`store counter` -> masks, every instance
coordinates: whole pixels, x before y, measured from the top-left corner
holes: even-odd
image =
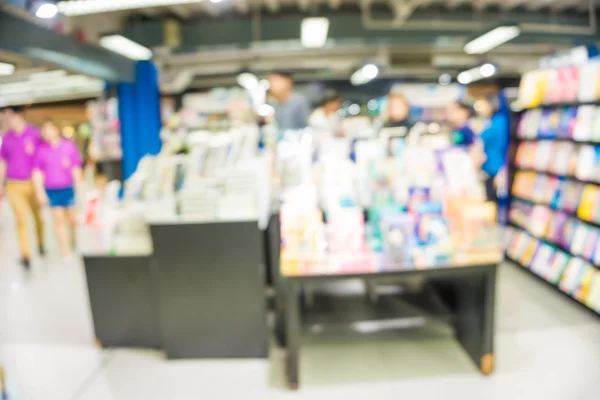
[[[380,330],[413,328],[422,326],[433,320],[446,322],[453,328],[457,339],[481,372],[486,375],[492,373],[494,368],[494,317],[495,285],[497,265],[503,260],[502,249],[482,253],[457,255],[450,261],[444,264],[416,267],[412,265],[403,265],[388,259],[382,254],[376,254],[374,262],[355,264],[350,268],[339,268],[340,262],[332,257],[305,257],[321,261],[308,263],[302,268],[287,269],[282,261],[281,288],[284,298],[277,303],[285,305],[280,310],[283,321],[283,335],[287,349],[287,359],[286,363],[288,382],[291,388],[296,389],[299,384],[299,353],[303,334],[313,334],[342,329],[356,331],[362,334]],[[302,288],[308,289],[313,285],[359,278],[368,284],[400,284],[408,279],[414,284],[415,278],[420,282],[417,289],[398,295],[379,296],[372,300],[372,304],[366,303],[364,296],[348,296],[338,299],[327,298],[321,301],[317,296],[310,305],[301,308],[300,295]]]
[[[152,270],[152,261],[150,255],[110,256],[87,253],[83,257],[96,338],[103,347],[130,347],[161,348],[161,342],[158,318],[157,299]]]
[[[200,223],[162,220],[150,222],[154,251],[153,259],[156,263],[156,282],[158,297],[158,312],[164,348],[169,358],[260,358],[268,356],[268,331],[266,321],[266,312],[263,245],[261,233],[255,220]]]

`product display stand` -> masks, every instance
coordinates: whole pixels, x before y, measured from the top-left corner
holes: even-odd
[[[280,263],[280,250],[281,244],[280,221],[280,214],[276,213],[271,216],[267,230],[268,236],[268,241],[270,270],[273,278],[273,286],[275,297],[274,305],[275,313],[275,337],[279,345],[285,346],[285,322],[284,313],[285,291],[282,285],[282,278],[279,267]]]
[[[580,97],[585,88],[580,86],[580,96],[566,102],[558,98],[545,101],[549,104],[525,104],[526,110],[521,114],[518,129],[513,135],[517,150],[512,163],[514,170],[506,245],[506,255],[513,263],[595,314],[600,314],[600,217],[598,211],[598,200],[600,196],[600,111],[597,100]],[[520,97],[527,97],[528,93],[539,93],[521,88]],[[582,85],[595,86],[587,80],[581,80]],[[555,89],[553,85],[545,85],[548,91]]]
[[[266,321],[266,312],[263,246],[261,233],[256,220],[250,221],[207,223],[150,223],[154,249],[154,259],[157,264],[158,313],[164,348],[169,358],[265,358],[268,354],[268,331]]]
[[[83,256],[96,337],[103,347],[130,347],[161,348],[161,341],[158,320],[156,291],[152,275],[151,256]]]
[[[285,308],[284,312],[287,355],[286,365],[289,387],[295,390],[299,384],[299,353],[303,334],[327,331],[329,322],[332,329],[339,329],[342,324],[361,333],[373,331],[371,323],[378,323],[385,329],[404,329],[418,327],[433,319],[449,322],[455,333],[457,339],[481,372],[485,375],[492,374],[494,367],[494,318],[495,286],[497,263],[479,265],[417,269],[401,266],[381,272],[288,276],[282,277],[282,285],[285,292]],[[307,288],[314,284],[354,279],[361,279],[367,283],[374,282],[381,283],[387,281],[397,283],[412,277],[419,277],[429,282],[428,286],[436,295],[429,297],[418,296],[421,301],[417,299],[407,299],[404,308],[410,310],[409,315],[402,313],[401,307],[392,307],[383,299],[377,300],[382,303],[374,315],[360,315],[359,308],[348,304],[348,300],[344,298],[342,308],[337,309],[331,301],[325,302],[320,306],[316,301],[312,307],[300,308],[300,288]],[[340,311],[344,309],[353,311],[346,321]],[[397,303],[401,301],[396,297],[390,301]]]

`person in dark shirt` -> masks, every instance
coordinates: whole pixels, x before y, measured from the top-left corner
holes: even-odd
[[[456,101],[447,107],[447,119],[453,130],[450,138],[453,145],[469,147],[475,143],[475,134],[468,124],[470,119],[474,116],[474,110],[468,103],[460,101]]]
[[[383,127],[386,128],[392,128],[405,127],[408,133],[414,124],[410,121],[410,105],[403,94],[395,92],[390,92],[388,95],[388,102],[387,109],[388,115]]]
[[[277,124],[277,128],[281,131],[292,130],[299,130],[307,127],[311,109],[309,100],[305,96],[294,91],[294,83],[290,74],[279,72],[268,73],[269,90],[272,97],[276,100],[273,105],[275,112],[275,119]]]

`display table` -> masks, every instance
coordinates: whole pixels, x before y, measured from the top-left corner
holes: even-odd
[[[210,223],[174,222],[152,222],[150,226],[154,249],[154,259],[157,264],[156,282],[158,295],[158,312],[163,344],[169,358],[263,358],[268,356],[268,330],[266,322],[266,310],[263,249],[262,237],[257,220]]]
[[[130,347],[161,348],[161,341],[158,321],[156,291],[151,266],[151,256],[117,256],[85,255],[83,257],[96,338],[103,347]]]
[[[500,250],[475,257],[456,257],[450,265],[436,265],[422,268],[400,265],[382,257],[378,261],[376,268],[348,271],[333,271],[325,265],[316,265],[309,270],[297,271],[292,274],[282,274],[280,282],[284,297],[283,302],[284,335],[287,352],[286,364],[288,383],[293,390],[299,386],[299,353],[303,334],[324,332],[330,328],[338,330],[344,328],[364,333],[385,329],[403,329],[421,326],[432,319],[445,321],[453,327],[458,341],[484,375],[492,374],[494,367],[493,341],[494,337],[494,311],[496,270],[503,257]],[[345,298],[337,304],[330,299],[320,302],[318,297],[310,307],[301,307],[300,301],[302,288],[308,288],[312,285],[360,278],[368,284],[394,283],[400,284],[407,279],[414,281],[414,277],[420,281],[418,294],[414,292],[377,299],[369,306],[365,297],[357,299]]]

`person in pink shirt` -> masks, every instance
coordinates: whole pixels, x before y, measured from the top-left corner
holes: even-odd
[[[73,142],[62,137],[57,126],[51,121],[46,121],[42,126],[42,134],[45,142],[39,146],[34,163],[34,182],[39,203],[43,205],[48,204],[51,208],[57,236],[61,253],[64,257],[70,257],[72,250],[71,244],[75,242],[76,227],[75,198],[75,185],[81,181],[82,173],[82,160],[78,148]]]
[[[35,154],[40,142],[39,129],[27,124],[23,114],[24,107],[10,106],[1,110],[3,120],[8,130],[2,139],[2,143],[0,147],[0,201],[5,193],[6,193],[17,222],[18,238],[20,246],[23,266],[29,268],[31,254],[28,235],[29,215],[33,214],[35,225],[40,255],[44,255],[44,228],[39,205],[36,199],[34,187],[32,183],[32,173]]]

